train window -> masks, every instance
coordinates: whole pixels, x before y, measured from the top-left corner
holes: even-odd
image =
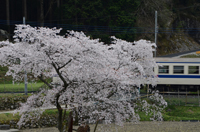
[[[173,68],[174,74],[183,74],[184,72],[184,66],[174,66],[174,70]]]
[[[188,71],[189,74],[199,74],[199,66],[189,66]]]
[[[169,66],[159,66],[159,73],[169,73]]]

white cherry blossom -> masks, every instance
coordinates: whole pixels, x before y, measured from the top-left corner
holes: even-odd
[[[0,42],[0,65],[4,66],[8,66],[9,70],[6,75],[12,75],[15,81],[19,81],[23,80],[24,70],[28,73],[27,75],[34,78],[38,78],[48,86],[48,89],[43,89],[40,92],[29,97],[26,103],[22,104],[19,110],[20,112],[21,118],[17,125],[21,126],[27,121],[31,120],[34,118],[38,120],[43,111],[42,108],[47,108],[52,106],[56,106],[58,110],[58,127],[59,131],[63,131],[64,127],[62,121],[66,120],[63,114],[63,110],[69,110],[73,111],[73,117],[78,116],[79,122],[95,123],[99,120],[104,120],[104,122],[108,124],[113,122],[120,125],[127,121],[139,121],[140,119],[136,111],[141,110],[147,113],[153,112],[154,116],[151,120],[162,120],[162,116],[159,111],[167,105],[163,98],[156,91],[150,99],[155,100],[155,104],[149,104],[144,100],[142,101],[138,93],[138,88],[142,85],[149,84],[156,85],[157,81],[157,77],[153,71],[153,68],[157,66],[152,54],[155,44],[145,40],[130,42],[112,37],[113,43],[109,45],[98,41],[100,39],[92,39],[81,32],[70,31],[64,36],[60,36],[59,33],[61,29],[40,27],[32,27],[28,25],[17,25],[16,28],[14,38],[14,43],[6,41]],[[59,79],[58,84],[49,83],[46,79],[52,77],[56,74]],[[66,105],[66,108],[61,108],[61,105]]]

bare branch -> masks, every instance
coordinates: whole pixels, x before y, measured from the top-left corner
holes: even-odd
[[[71,58],[70,60],[63,65],[64,66],[58,67],[58,70],[62,69],[64,67],[69,64],[72,60]]]
[[[61,74],[58,68],[57,68],[55,63],[53,61],[52,64],[54,68],[56,71],[56,72],[61,80],[62,80],[64,84],[64,88],[66,89],[68,85],[68,84],[64,78]]]
[[[51,89],[54,87],[51,85],[44,79],[42,73],[41,75],[37,77],[43,82]]]

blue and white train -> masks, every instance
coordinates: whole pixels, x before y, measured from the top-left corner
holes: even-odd
[[[158,89],[160,87],[170,86],[182,88],[195,88],[195,89],[200,87],[200,58],[169,58],[160,57],[156,58],[155,59],[157,64],[162,65],[157,68],[154,68],[154,72],[158,75],[159,79],[158,86],[157,84]]]

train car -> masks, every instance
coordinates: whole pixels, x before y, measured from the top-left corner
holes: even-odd
[[[200,86],[200,58],[171,58],[160,57],[156,58],[155,57],[156,62],[159,66],[156,68],[154,68],[155,73],[158,75],[159,79],[159,81],[157,87],[159,88],[169,86],[183,88],[199,88]]]

